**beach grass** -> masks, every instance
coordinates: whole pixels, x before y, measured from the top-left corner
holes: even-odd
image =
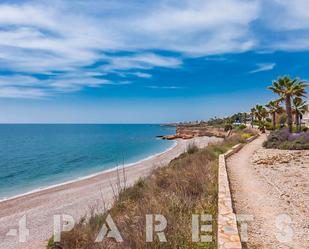
[[[77,249],[122,248],[184,248],[188,249],[195,248],[217,248],[217,224],[218,170],[218,158],[219,154],[224,153],[234,145],[243,141],[242,130],[220,143],[210,145],[203,149],[198,149],[193,145],[184,153],[177,158],[173,160],[166,167],[156,168],[147,178],[141,178],[131,187],[120,189],[119,193],[115,196],[115,201],[111,209],[100,212],[92,212],[89,219],[84,218],[76,225],[74,229],[68,232],[62,232],[61,239],[61,243],[54,243],[50,238],[48,248],[73,248]],[[168,222],[167,228],[164,230],[167,242],[161,243],[155,235],[153,242],[146,242],[145,237],[146,230],[145,218],[147,214],[159,214],[164,215]],[[210,214],[213,218],[211,222],[212,231],[208,234],[212,236],[212,242],[192,242],[192,214]],[[95,244],[95,240],[108,214],[111,215],[124,240],[122,243],[117,243],[114,239],[106,238],[101,242]]]

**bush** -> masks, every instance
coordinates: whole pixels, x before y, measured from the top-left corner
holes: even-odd
[[[154,170],[148,177],[141,179],[132,186],[125,189],[121,192],[110,210],[103,210],[96,213],[90,213],[90,217],[82,220],[76,225],[72,231],[61,233],[61,243],[56,244],[50,239],[48,246],[49,249],[59,248],[70,249],[68,248],[81,249],[99,249],[104,248],[117,249],[140,248],[181,248],[192,249],[197,248],[210,249],[217,248],[217,220],[216,220],[218,208],[218,155],[225,152],[239,142],[240,132],[230,138],[226,138],[223,142],[216,144],[211,144],[205,148],[195,151],[196,146],[192,146],[195,152],[191,153],[183,153],[177,158],[173,160],[165,167],[160,167]],[[204,213],[211,214],[214,218],[212,224],[214,228],[212,233],[213,241],[199,245],[192,241],[191,226],[192,213]],[[165,232],[168,239],[167,243],[160,243],[156,239],[151,243],[145,243],[145,215],[158,213],[164,215],[168,221],[168,228]],[[105,239],[101,242],[97,243],[94,242],[96,236],[101,228],[108,213],[111,215],[124,240],[124,243],[117,243],[112,239]]]
[[[270,122],[265,122],[265,126],[266,130],[273,130],[273,124]]]
[[[258,129],[263,133],[265,133],[266,127],[266,122],[264,121],[259,121],[258,125]]]
[[[241,124],[236,127],[236,128],[240,130],[243,130],[247,128],[248,127],[244,124]]]
[[[243,135],[242,133],[242,137],[243,139],[247,139],[253,136],[251,135],[253,134],[248,133],[244,133]]]
[[[302,131],[304,132],[308,132],[309,128],[305,126],[306,127],[302,127]]]
[[[308,150],[309,148],[309,133],[305,132],[297,133],[289,133],[287,129],[282,129],[280,130],[271,132],[267,139],[268,140],[264,142],[263,146],[267,148],[272,148],[288,150]]]
[[[282,126],[280,127],[284,127],[287,120],[287,118],[286,114],[282,114],[279,119],[279,124]]]
[[[232,124],[225,124],[224,129],[226,131],[232,130],[233,128]]]
[[[192,154],[198,151],[198,147],[193,143],[192,143],[188,145],[187,149],[187,153]]]

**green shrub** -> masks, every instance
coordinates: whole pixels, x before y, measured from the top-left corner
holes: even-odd
[[[247,139],[253,136],[251,135],[253,134],[248,133],[244,133],[243,135],[242,133],[242,137],[243,139]]]
[[[280,127],[284,127],[287,120],[287,118],[286,114],[282,114],[279,119],[279,124],[282,126]]]
[[[263,133],[265,133],[266,127],[266,123],[268,122],[263,121],[259,121],[258,125],[258,129]]]
[[[233,128],[232,124],[228,124],[230,123],[226,124],[225,123],[224,130],[227,131],[234,129]]]
[[[295,133],[289,133],[287,129],[282,129],[275,131],[271,132],[267,139],[264,143],[263,146],[267,148],[272,148],[288,150],[308,150],[309,148],[309,133],[307,132]]]
[[[266,130],[273,130],[273,126],[271,122],[266,122],[264,123]]]
[[[244,124],[241,124],[236,127],[238,130],[243,130],[247,128],[248,127]]]

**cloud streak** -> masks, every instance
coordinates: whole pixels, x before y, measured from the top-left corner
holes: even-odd
[[[166,86],[162,85],[164,86],[158,85],[149,85],[151,86],[146,86],[146,88],[157,89],[171,89],[169,90],[178,89],[182,89],[185,87],[177,86],[172,86],[174,85],[170,86]]]
[[[73,1],[49,1],[27,0],[9,4],[0,4],[0,68],[20,78],[0,79],[0,97],[9,92],[7,86],[16,89],[25,85],[33,87],[33,96],[42,95],[62,91],[77,91],[87,87],[97,87],[107,84],[113,84],[106,78],[110,74],[115,74],[121,77],[134,77],[148,79],[153,76],[146,71],[155,68],[178,68],[182,66],[185,59],[190,58],[263,49],[280,50],[309,50],[309,39],[292,39],[288,38],[264,41],[267,34],[255,32],[251,23],[256,23],[268,32],[276,32],[281,35],[285,32],[292,32],[297,37],[296,31],[302,30],[302,34],[309,34],[309,19],[306,0],[297,0],[292,2],[285,0],[254,0],[250,1],[238,0],[217,0],[177,1],[169,0],[147,1],[143,2],[137,1],[109,1],[105,0]],[[275,65],[262,63],[253,73],[271,70]],[[38,74],[46,75],[47,79],[42,80],[36,76]],[[273,11],[279,14],[273,16]]]
[[[259,63],[261,64],[257,64],[257,69],[255,69],[249,72],[250,73],[252,74],[260,72],[273,70],[273,69],[276,65],[276,63]]]
[[[41,89],[36,88],[16,87],[8,87],[4,86],[6,87],[0,87],[0,97],[3,98],[13,98],[32,99],[41,99],[46,97],[49,96],[47,92]]]

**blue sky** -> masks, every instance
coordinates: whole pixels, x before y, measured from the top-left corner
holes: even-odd
[[[204,119],[248,110],[256,103],[262,104],[274,97],[266,88],[277,76],[287,74],[293,77],[309,78],[309,2],[305,0],[206,0],[186,1],[182,0],[134,1],[81,0],[69,1],[9,1],[1,0],[0,8],[0,123],[30,123],[34,122],[55,123],[146,123]]]

